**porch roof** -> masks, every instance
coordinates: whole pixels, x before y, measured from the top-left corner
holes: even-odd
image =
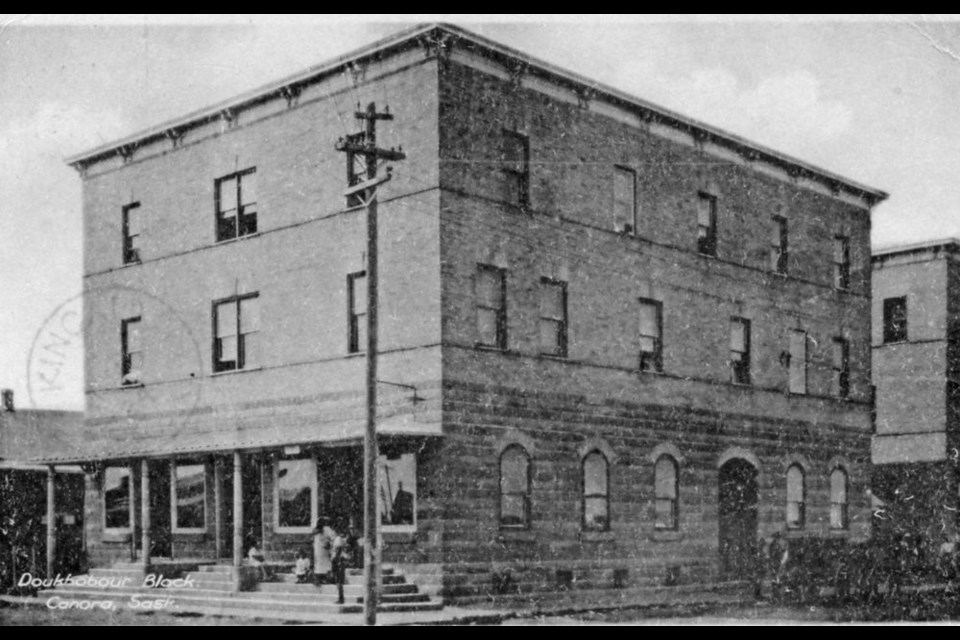
[[[366,423],[362,420],[348,420],[336,423],[305,422],[295,425],[270,426],[269,421],[252,421],[248,423],[238,423],[234,430],[198,431],[186,425],[162,434],[151,433],[146,437],[140,429],[128,429],[128,438],[116,437],[117,430],[111,430],[113,437],[88,438],[82,447],[54,456],[44,456],[32,460],[39,463],[74,463],[163,456],[168,457],[181,455],[259,449],[295,445],[324,444],[329,445],[362,442]],[[442,426],[439,413],[424,414],[408,412],[379,418],[377,428],[378,435],[390,437],[434,437],[442,435]]]

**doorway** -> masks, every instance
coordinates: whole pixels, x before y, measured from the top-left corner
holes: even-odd
[[[758,508],[758,471],[752,464],[742,459],[732,459],[722,466],[719,473],[719,553],[721,577],[728,580],[747,580],[752,578],[757,550]]]
[[[150,460],[148,465],[149,481],[150,541],[150,558],[172,558],[171,517],[171,464],[169,460]],[[142,555],[142,517],[140,512],[142,500],[141,480],[138,474],[135,484],[136,527],[134,541],[135,548],[138,556]]]

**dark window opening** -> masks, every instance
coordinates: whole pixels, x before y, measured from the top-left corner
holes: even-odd
[[[639,332],[640,346],[639,367],[640,371],[654,371],[659,372],[663,371],[662,354],[662,302],[646,299],[640,299],[639,316]]]
[[[140,202],[135,202],[123,207],[122,212],[123,240],[123,264],[138,263],[141,259],[140,255],[142,224],[140,206]]]
[[[540,284],[539,312],[540,316],[540,353],[560,357],[567,357],[567,286],[565,282],[543,278]]]
[[[363,353],[367,347],[367,281],[365,272],[358,272],[348,275],[348,353]]]
[[[507,349],[506,301],[506,274],[504,270],[496,267],[479,264],[475,288],[477,312],[478,345],[500,349]]]
[[[529,207],[530,153],[529,140],[526,136],[514,131],[504,131],[502,155],[502,166],[506,181],[506,201],[521,208]]]
[[[732,318],[730,322],[730,361],[732,381],[738,384],[750,384],[751,346],[750,321],[742,318]]]
[[[257,233],[257,187],[256,172],[253,168],[217,179],[215,183],[217,219],[217,242]]]
[[[708,193],[700,192],[698,196],[698,252],[704,255],[717,256],[717,197]]]
[[[907,325],[907,299],[905,295],[900,297],[890,298],[885,299],[883,303],[883,343],[905,342],[908,338]]]
[[[214,372],[218,372],[249,368],[260,362],[258,337],[260,320],[258,293],[235,297],[214,303]]]

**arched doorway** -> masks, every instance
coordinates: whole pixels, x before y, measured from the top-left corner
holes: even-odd
[[[744,459],[734,458],[723,464],[719,472],[719,554],[721,577],[730,580],[746,580],[752,578],[757,549],[758,505],[758,473],[756,467]]]

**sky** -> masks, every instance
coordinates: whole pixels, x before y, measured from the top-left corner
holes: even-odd
[[[0,375],[0,387],[13,389],[19,406],[83,409],[82,343],[68,328],[77,314],[82,282],[81,180],[63,158],[268,83],[421,22],[452,22],[529,54],[891,194],[874,212],[872,239],[874,248],[960,235],[960,16],[938,15],[803,16],[550,16],[546,15],[290,16],[205,16],[0,14]],[[62,338],[54,363],[40,361],[34,348],[52,335]],[[41,366],[56,380],[56,392],[38,398],[35,379]]]

